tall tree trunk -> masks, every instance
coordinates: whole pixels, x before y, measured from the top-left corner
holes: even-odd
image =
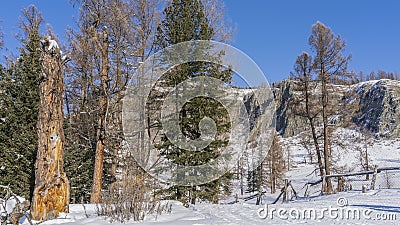
[[[311,115],[310,102],[309,84],[308,82],[310,81],[306,81],[305,84],[305,99],[306,103],[305,104],[306,110],[306,114],[310,124],[312,135],[313,140],[315,148],[317,155],[318,165],[321,178],[324,174],[324,171],[321,154],[320,148],[318,142],[318,140],[315,127],[314,120],[313,116]],[[302,76],[307,77],[307,75],[305,72]]]
[[[368,150],[368,139],[367,135],[369,135],[366,129],[365,130],[364,136],[365,148],[365,166],[364,170],[368,171],[369,169],[369,165]],[[366,180],[369,180],[369,174],[366,175]]]
[[[44,45],[41,55],[41,67],[43,75],[39,88],[40,90],[40,102],[37,127],[38,139],[38,150],[35,168],[35,186],[31,208],[31,215],[34,220],[44,220],[54,218],[58,216],[60,212],[69,212],[69,183],[63,168],[64,142],[63,119],[64,121],[63,110],[63,76],[61,58],[60,52],[58,48],[47,50],[48,45]]]
[[[272,158],[271,156],[270,165],[271,165],[270,168],[270,175],[271,189],[271,193],[275,193],[276,191],[276,169],[275,169],[276,167],[275,162],[276,164],[276,160],[274,156],[274,154]]]
[[[326,86],[327,80],[326,75],[323,75],[322,84],[322,107],[323,127],[324,147],[324,155],[325,171],[325,175],[330,175],[330,166],[329,141],[328,120],[327,110],[328,98],[327,88]],[[328,176],[328,178],[326,178],[326,190],[324,190],[328,193],[332,193],[333,190],[331,180]]]
[[[263,173],[263,162],[259,165],[258,169],[258,173],[257,176],[258,174],[257,185],[257,191],[258,193],[256,201],[256,205],[260,205],[261,203],[262,193],[263,175],[262,171]]]
[[[98,121],[96,150],[95,157],[95,161],[92,190],[90,202],[93,204],[95,203],[99,203],[101,198],[102,180],[103,173],[104,153],[105,146],[106,126],[106,121],[108,109],[108,97],[107,95],[109,78],[108,77],[108,73],[109,69],[108,67],[109,63],[108,52],[108,36],[106,28],[104,28],[103,33],[102,42],[100,42],[97,35],[97,31],[94,31],[94,38],[98,46],[101,51],[102,62],[102,66],[100,74],[101,86],[101,92],[99,101],[101,113]]]
[[[311,118],[309,118],[309,120],[311,128],[313,140],[317,155],[318,165],[321,178],[324,174],[324,170],[321,153],[320,147],[318,143],[318,140],[315,127],[314,120]]]
[[[114,110],[113,114],[115,115],[112,122],[114,123],[115,134],[113,148],[113,155],[112,160],[111,173],[115,180],[113,183],[119,179],[122,179],[121,174],[118,174],[117,172],[119,165],[121,156],[118,154],[121,154],[120,150],[122,149],[124,136],[123,131],[123,121],[122,117],[123,103],[123,99],[125,92],[125,85],[123,77],[123,72],[121,68],[123,63],[123,58],[117,54],[116,60],[115,85],[112,89],[115,93],[115,89],[117,88],[116,96],[115,97],[116,99],[113,105]],[[115,47],[118,49],[119,45]]]

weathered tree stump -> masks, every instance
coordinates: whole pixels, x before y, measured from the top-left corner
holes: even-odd
[[[54,218],[58,216],[60,212],[69,212],[69,183],[63,168],[64,141],[63,122],[63,94],[64,88],[62,67],[61,52],[57,46],[50,48],[49,39],[42,42],[43,48],[41,54],[41,64],[42,74],[40,86],[40,101],[37,127],[38,137],[38,150],[35,168],[35,186],[31,208],[31,215],[33,220],[44,220]]]

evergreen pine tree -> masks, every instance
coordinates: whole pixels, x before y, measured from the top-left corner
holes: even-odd
[[[34,184],[34,163],[36,158],[37,144],[37,139],[36,126],[38,113],[39,95],[39,82],[41,71],[39,58],[40,44],[40,27],[43,22],[43,19],[40,13],[33,5],[23,10],[23,14],[24,18],[21,22],[21,28],[24,33],[24,37],[20,39],[24,46],[20,48],[20,55],[15,64],[6,70],[2,70],[0,83],[1,97],[1,115],[2,121],[0,125],[0,157],[2,160],[0,163],[0,184],[9,185],[15,193],[31,200]]]
[[[64,156],[65,160],[64,166],[66,174],[69,179],[71,188],[70,193],[71,203],[89,203],[90,199],[91,187],[93,178],[94,154],[95,150],[93,146],[87,146],[87,142],[95,143],[93,140],[89,140],[85,141],[84,138],[79,138],[79,133],[77,132],[75,126],[90,134],[86,126],[88,124],[78,124],[74,122],[79,122],[79,120],[75,118],[70,118],[75,116],[73,115],[68,115],[64,123],[64,129],[66,141],[65,152]],[[95,123],[94,119],[87,119]],[[88,117],[89,116],[83,115],[84,116]],[[94,134],[91,135],[94,137]]]
[[[201,151],[193,151],[182,149],[172,144],[164,134],[161,138],[161,142],[155,146],[164,152],[164,156],[176,164],[184,166],[196,166],[205,164],[218,157],[220,149],[228,144],[228,140],[223,136],[230,130],[230,125],[228,113],[224,107],[217,101],[210,98],[202,97],[197,97],[185,103],[180,113],[179,120],[181,131],[186,137],[192,140],[199,138],[201,133],[199,129],[199,123],[205,117],[209,117],[216,123],[217,129],[216,139],[211,144]],[[157,30],[157,36],[156,40],[159,48],[163,48],[186,41],[199,40],[212,40],[214,33],[212,26],[207,19],[201,1],[197,0],[192,1],[180,0],[173,0],[164,11],[165,18]],[[163,76],[161,84],[166,86],[173,87],[190,78],[208,76],[216,78],[226,83],[230,83],[232,74],[229,69],[223,69],[218,65],[202,62],[189,62],[175,67]],[[221,191],[229,192],[229,181],[232,177],[232,173],[227,173],[222,177],[206,184],[191,187],[175,186],[169,189],[169,195],[173,198],[186,203],[194,204],[196,199],[200,199],[218,203],[218,197]],[[185,175],[187,180],[195,180],[198,174]]]

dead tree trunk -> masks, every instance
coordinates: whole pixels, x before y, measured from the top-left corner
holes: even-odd
[[[99,117],[97,131],[97,138],[95,158],[95,162],[93,180],[93,184],[90,202],[93,204],[96,203],[100,203],[101,195],[102,183],[104,156],[106,133],[106,120],[108,112],[108,99],[107,92],[109,88],[109,79],[108,75],[109,69],[108,48],[109,46],[107,29],[105,26],[103,29],[103,33],[101,39],[98,35],[97,31],[92,26],[94,40],[96,41],[97,45],[101,52],[101,70],[100,74],[101,86],[101,91],[99,99],[100,108],[101,112]]]
[[[31,215],[33,220],[44,220],[57,217],[60,212],[69,212],[69,183],[63,168],[64,141],[63,120],[63,87],[64,89],[61,55],[57,45],[49,49],[50,40],[47,40],[47,44],[43,44],[43,50],[41,53],[41,63],[42,75],[40,85],[40,102],[37,127],[38,139],[38,150],[35,168],[35,186],[31,208]]]

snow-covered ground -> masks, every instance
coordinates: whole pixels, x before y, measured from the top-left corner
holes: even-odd
[[[235,198],[229,198],[218,205],[205,203],[199,203],[186,209],[180,202],[169,201],[172,205],[172,212],[160,215],[147,215],[145,220],[139,224],[174,224],[178,225],[195,224],[319,224],[400,224],[400,178],[396,176],[395,189],[388,189],[368,190],[366,194],[357,189],[326,196],[319,195],[320,185],[314,186],[314,192],[308,190],[309,197],[304,197],[306,192],[304,184],[310,181],[320,179],[314,171],[317,167],[314,160],[314,164],[310,164],[307,149],[300,143],[304,136],[299,135],[294,137],[288,138],[282,140],[283,149],[290,153],[290,169],[286,174],[286,178],[290,179],[300,198],[285,204],[280,201],[276,204],[272,205],[278,194],[268,194],[264,196],[262,205],[255,205],[255,199],[245,201],[241,196],[238,203],[225,205]],[[333,156],[336,161],[336,166],[344,172],[352,172],[361,171],[360,154],[358,147],[363,148],[365,139],[357,131],[339,128],[334,135],[340,136],[341,145],[333,148]],[[378,165],[379,167],[400,166],[400,140],[378,140],[368,146],[370,165]],[[58,219],[47,221],[40,224],[54,224],[77,225],[81,224],[96,225],[111,224],[106,218],[97,216],[95,205],[77,205],[70,205],[70,213],[61,215]],[[378,175],[377,187],[385,182],[382,177]],[[22,220],[23,224],[29,224],[28,221]],[[132,221],[125,224],[138,224]]]
[[[305,189],[304,184],[311,181],[320,179],[317,167],[317,158],[314,154],[313,164],[310,163],[310,159],[307,150],[302,143],[306,138],[302,134],[292,137],[283,139],[282,142],[283,149],[290,154],[290,170],[286,172],[286,176],[292,183],[298,193],[304,195]],[[336,174],[341,173],[356,172],[363,171],[360,160],[360,148],[365,153],[365,140],[362,134],[352,129],[338,128],[332,135],[332,140],[340,140],[340,143],[336,144],[332,147],[332,158],[334,162],[334,167],[338,168],[338,171],[331,171]],[[383,139],[379,140],[370,137],[367,139],[368,145],[367,147],[368,151],[369,166],[372,170],[376,165],[378,168],[389,167],[400,167],[400,139],[394,140],[387,140]],[[400,170],[389,172],[389,174],[392,178],[390,181],[393,187],[400,188]],[[376,184],[376,188],[384,187],[387,180],[383,172],[378,174]],[[316,186],[312,191],[308,190],[310,195],[314,195],[318,194],[320,190],[320,186]],[[351,185],[361,187],[362,183],[353,181]],[[370,182],[365,183],[369,187]],[[307,143],[312,140],[306,140]]]
[[[362,193],[354,191],[326,196],[297,200],[289,203],[268,205],[268,210],[265,205],[258,206],[251,202],[240,202],[236,204],[222,205],[200,204],[187,208],[183,207],[181,203],[172,201],[172,213],[155,216],[149,214],[141,224],[147,225],[156,224],[168,225],[166,224],[182,225],[191,224],[195,225],[210,224],[314,224],[400,224],[400,189],[387,189],[385,190],[377,190],[366,193]],[[102,217],[96,217],[96,207],[93,205],[70,205],[70,214],[63,214],[57,219],[40,223],[43,224],[53,224],[76,225],[80,224],[93,225],[102,225],[111,224]],[[130,222],[129,224],[137,224],[137,222]],[[268,211],[268,216],[264,213]]]

